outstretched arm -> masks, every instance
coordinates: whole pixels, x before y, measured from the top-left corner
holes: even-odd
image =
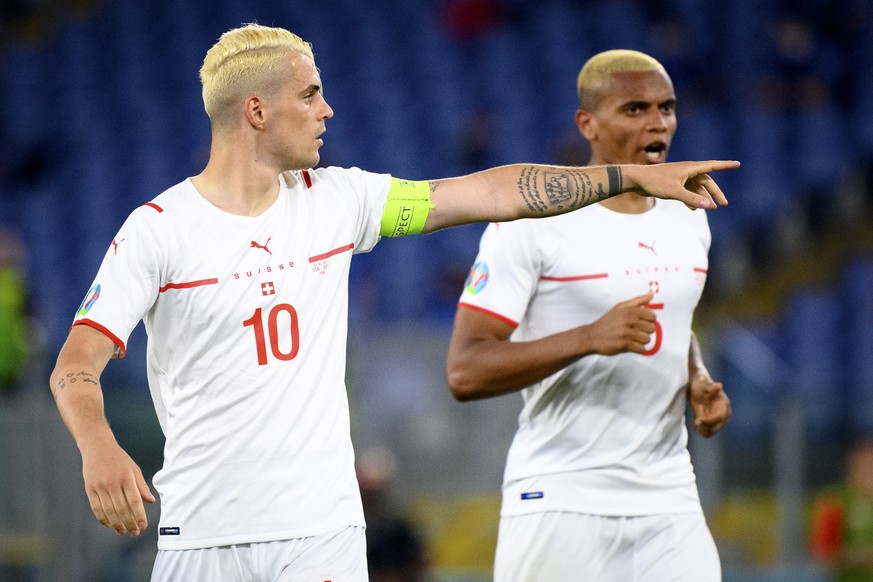
[[[730,419],[732,412],[729,398],[724,391],[722,383],[713,381],[705,365],[696,335],[692,332],[689,353],[689,371],[688,398],[695,416],[695,430],[701,435],[708,438],[712,436],[722,429]]]
[[[575,210],[623,192],[635,192],[660,198],[680,200],[691,208],[712,208],[728,204],[725,195],[707,172],[737,168],[739,161],[706,161],[702,162],[680,162],[651,165],[628,165],[576,167],[518,164],[498,167],[461,177],[430,181],[432,206],[422,232],[430,232],[451,226],[475,222],[496,222],[535,217],[545,217]]]
[[[103,397],[99,377],[115,349],[115,344],[101,332],[85,325],[76,325],[72,329],[59,355],[56,366],[51,376],[51,388],[63,420],[78,446],[82,457],[85,488],[94,516],[106,527],[113,527],[120,536],[126,533],[136,536],[148,526],[143,501],[153,504],[155,500],[139,468],[118,444],[104,415]]]
[[[616,305],[595,322],[529,342],[510,342],[509,338],[514,328],[508,323],[484,313],[461,306],[457,311],[448,353],[446,371],[448,384],[455,398],[462,401],[493,397],[519,390],[545,378],[588,354],[612,355],[627,352],[643,353],[654,329],[655,313],[644,306],[653,298],[651,292]]]

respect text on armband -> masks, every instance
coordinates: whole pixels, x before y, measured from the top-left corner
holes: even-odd
[[[414,213],[414,208],[411,206],[403,206],[399,208],[398,215],[398,219],[394,231],[394,236],[397,237],[406,236],[409,232],[410,227]]]

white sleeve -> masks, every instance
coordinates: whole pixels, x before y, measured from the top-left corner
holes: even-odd
[[[513,222],[489,224],[481,238],[479,253],[465,283],[459,304],[491,314],[515,326],[523,319],[529,303],[536,289],[542,269],[541,252],[534,239],[531,229],[531,220],[521,220]]]
[[[326,191],[332,192],[340,196],[332,203],[337,205],[333,212],[347,212],[355,230],[354,241],[356,253],[370,251],[380,239],[379,231],[390,187],[391,175],[372,173],[356,168],[342,168],[330,167],[314,170],[316,179],[328,182]]]
[[[155,302],[159,292],[160,278],[160,251],[148,226],[146,217],[149,210],[140,208],[130,215],[116,235],[105,255],[92,285],[75,315],[73,325],[86,324],[99,330],[109,337],[117,345],[115,357],[123,357],[126,351],[126,342],[134,328]]]

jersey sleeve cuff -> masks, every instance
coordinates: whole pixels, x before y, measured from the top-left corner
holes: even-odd
[[[473,310],[495,318],[508,324],[514,328],[518,327],[519,323],[511,319],[500,314],[482,307],[461,301],[458,306]]]
[[[116,346],[115,350],[113,354],[113,359],[118,359],[123,358],[126,354],[126,347],[124,342],[104,326],[90,319],[81,319],[74,322],[73,326],[83,324],[93,328],[99,331],[109,338]]]

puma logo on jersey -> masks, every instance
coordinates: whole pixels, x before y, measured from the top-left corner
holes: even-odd
[[[122,242],[126,240],[126,238],[123,238],[117,242],[113,239],[111,244],[112,244],[114,252],[114,254],[117,254],[118,247],[121,243]]]
[[[645,249],[650,250],[653,254],[657,256],[657,252],[656,252],[654,247],[656,241],[653,241],[651,245],[648,245],[642,242],[638,242],[638,246]]]
[[[263,250],[267,252],[272,255],[272,252],[269,250],[268,245],[271,239],[271,237],[269,237],[266,242],[262,245],[258,243],[255,241],[251,241],[251,248],[258,248]]]

